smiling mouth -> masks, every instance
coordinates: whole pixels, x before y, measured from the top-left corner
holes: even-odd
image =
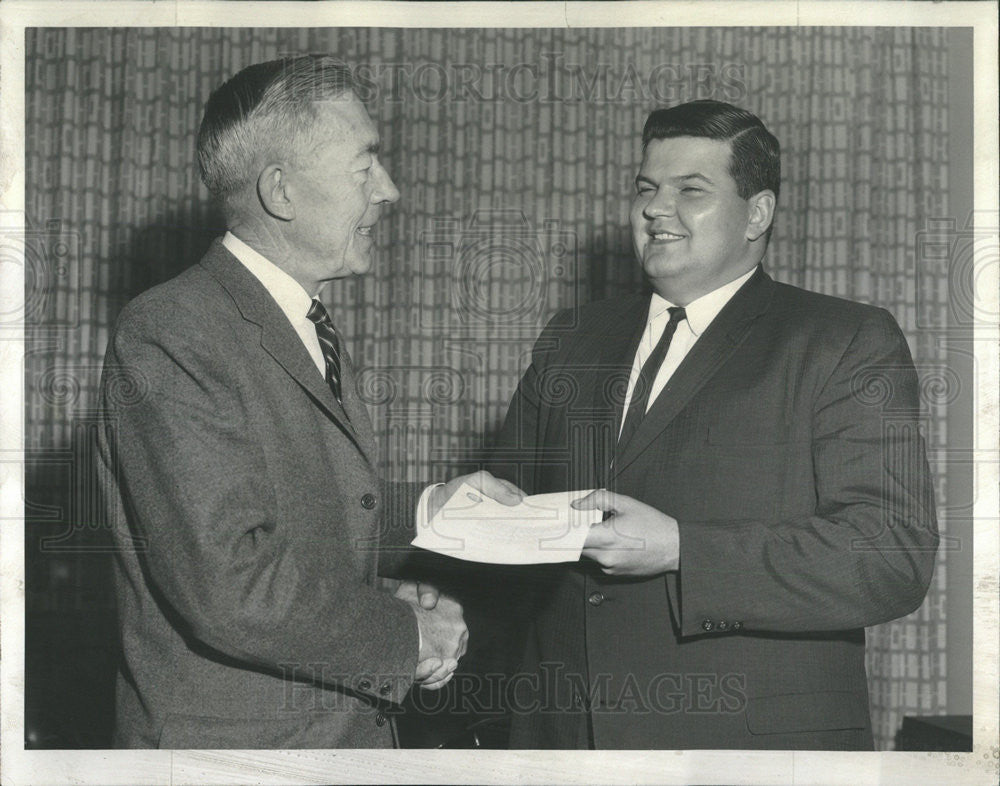
[[[676,241],[684,238],[686,236],[664,231],[652,232],[649,233],[653,240],[658,241]]]
[[[359,234],[366,237],[370,236],[374,225],[369,225],[365,226],[357,227],[356,232]]]

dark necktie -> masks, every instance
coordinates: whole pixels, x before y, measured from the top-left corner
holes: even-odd
[[[341,373],[341,351],[339,337],[327,311],[320,301],[313,299],[307,315],[308,319],[315,323],[316,331],[326,366],[326,380],[338,402],[342,404]]]
[[[634,435],[646,412],[651,389],[667,352],[673,336],[679,323],[686,318],[685,308],[681,307],[669,307],[670,317],[661,337],[651,353],[644,363],[635,384],[618,443],[617,453],[620,453]]]

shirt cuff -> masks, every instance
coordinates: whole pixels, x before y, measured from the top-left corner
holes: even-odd
[[[426,487],[421,494],[418,500],[415,516],[415,527],[419,533],[420,528],[429,526],[428,513],[429,501],[431,493],[436,489],[446,484],[438,483]]]
[[[415,608],[413,610],[414,616],[417,621],[418,639],[418,649],[417,660],[419,666],[419,654],[422,649],[422,635],[419,620],[418,613]]]
[[[437,483],[426,487],[421,494],[418,500],[415,515],[415,528],[418,533],[422,527],[429,526],[428,513],[429,500],[431,493],[436,489],[444,485],[444,483]],[[418,623],[418,653],[422,646],[422,635]]]

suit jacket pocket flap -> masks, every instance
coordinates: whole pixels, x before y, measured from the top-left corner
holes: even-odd
[[[828,691],[814,693],[774,695],[747,699],[746,720],[749,731],[754,734],[769,734],[863,728],[868,725],[868,709],[865,697],[856,693],[844,691]]]
[[[301,746],[300,738],[307,721],[301,716],[285,719],[270,718],[242,719],[211,717],[173,713],[166,717],[158,743],[160,749],[292,748]]]

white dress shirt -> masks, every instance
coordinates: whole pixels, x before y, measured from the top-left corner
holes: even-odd
[[[679,322],[666,354],[651,388],[646,410],[650,408],[684,358],[704,331],[738,290],[756,272],[754,267],[744,275],[693,301],[685,307],[686,319]],[[675,305],[653,292],[648,312],[646,327],[636,353],[631,371],[623,412],[627,412],[635,385],[644,364],[661,337],[670,317],[668,309]],[[619,436],[624,425],[624,416],[619,429]]]
[[[303,287],[289,275],[234,235],[227,231],[222,241],[223,245],[256,277],[274,299],[286,316],[308,351],[321,375],[325,378],[326,368],[325,361],[316,332],[316,326],[307,316],[313,300]]]

